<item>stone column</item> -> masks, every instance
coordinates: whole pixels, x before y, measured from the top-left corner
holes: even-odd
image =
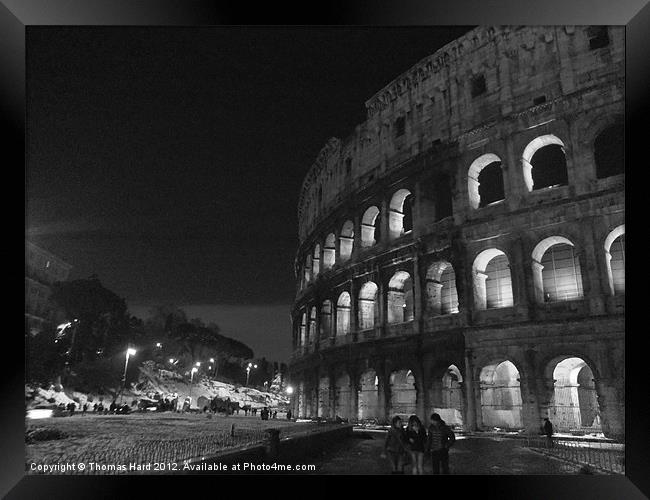
[[[428,398],[426,395],[426,390],[424,372],[422,360],[417,360],[411,368],[415,378],[416,400],[416,413],[424,424],[426,427],[426,422],[428,421],[426,413],[426,406]]]
[[[477,424],[477,411],[475,387],[479,386],[475,382],[473,372],[474,374],[474,369],[473,364],[470,363],[471,355],[471,351],[466,351],[465,356],[465,372],[463,380],[463,393],[465,401],[464,409],[465,409],[464,421],[466,430],[470,431],[474,431],[478,429]],[[480,411],[480,403],[478,408]]]
[[[358,396],[359,386],[358,375],[356,370],[348,368],[349,384],[349,410],[348,412],[350,420],[356,422],[358,419]]]
[[[390,214],[389,209],[389,203],[387,199],[383,199],[379,207],[380,211],[379,218],[380,216],[380,239],[375,238],[377,243],[387,243],[390,239],[390,237],[389,230],[390,232],[389,223]]]
[[[418,334],[423,331],[422,322],[424,306],[419,266],[419,256],[416,249],[416,251],[413,256],[413,279],[412,277],[413,295],[414,318],[413,327],[413,333]]]
[[[625,437],[625,399],[624,384],[622,380],[616,380],[605,378],[595,380],[597,400],[600,413],[602,430],[605,436],[619,441],[623,441]]]
[[[386,333],[386,328],[388,313],[388,303],[387,296],[388,284],[384,282],[384,278],[380,272],[377,273],[378,279],[378,298],[376,307],[379,308],[378,324],[375,325],[378,331],[380,336],[384,336]]]
[[[377,415],[379,423],[385,423],[389,421],[390,395],[390,383],[389,378],[386,374],[386,371],[384,363],[380,363],[376,369],[376,374],[378,378],[378,386],[377,403],[378,407],[377,411]]]
[[[349,292],[350,294],[350,333],[355,341],[357,337],[358,327],[358,303],[356,286],[354,281],[350,280]]]
[[[520,372],[520,390],[522,402],[522,423],[527,434],[539,434],[539,430],[542,423],[542,419],[538,397],[537,378],[524,376]]]
[[[337,414],[337,403],[336,382],[336,378],[334,370],[331,367],[328,371],[328,379],[329,387],[328,385],[329,395],[328,393],[329,401],[329,418],[336,418]]]

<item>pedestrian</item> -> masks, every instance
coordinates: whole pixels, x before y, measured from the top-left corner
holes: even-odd
[[[412,475],[423,475],[424,471],[423,467],[425,446],[427,441],[427,435],[425,427],[422,424],[420,420],[416,415],[412,415],[409,419],[405,434],[407,444],[407,448],[410,453],[412,464]]]
[[[93,413],[96,413],[98,409],[98,404],[96,403],[94,403],[93,408]]]
[[[548,448],[552,448],[554,447],[553,438],[553,426],[549,419],[545,417],[543,427],[544,433],[546,436],[546,443]]]
[[[430,453],[432,461],[433,474],[440,474],[441,469],[443,474],[449,474],[449,448],[455,443],[455,436],[452,430],[446,424],[436,412],[431,415],[431,423],[428,436],[426,449]]]
[[[384,446],[384,453],[382,453],[382,457],[388,456],[390,460],[392,469],[390,474],[404,474],[403,470],[406,460],[407,453],[405,433],[402,424],[402,420],[398,415],[392,418],[391,427],[388,431]]]
[[[274,410],[273,415],[273,419],[277,419],[277,410]]]
[[[292,411],[290,410],[288,410],[286,414],[286,416],[287,420],[291,420],[292,416]]]
[[[83,407],[82,408],[82,416],[85,416],[86,413],[88,408],[88,403],[84,403]]]

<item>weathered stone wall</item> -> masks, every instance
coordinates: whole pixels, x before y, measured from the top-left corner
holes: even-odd
[[[296,399],[296,414],[358,417],[359,379],[370,370],[376,371],[376,419],[387,420],[391,405],[390,375],[399,369],[411,370],[415,378],[417,413],[423,418],[436,408],[452,415],[442,380],[452,364],[461,374],[463,424],[469,428],[483,428],[480,372],[487,366],[509,360],[518,370],[522,426],[536,433],[553,397],[553,367],[568,357],[582,358],[593,372],[603,431],[614,438],[624,436],[624,295],[612,294],[606,240],[616,228],[624,228],[624,173],[598,179],[594,156],[594,140],[607,125],[620,122],[623,112],[624,40],[622,27],[607,27],[608,44],[591,49],[587,27],[568,27],[478,28],[420,62],[367,101],[368,118],[347,141],[330,140],[305,179],[300,204],[300,245],[296,257],[297,293],[293,311],[295,352],[291,367],[292,378],[304,387]],[[545,303],[540,282],[541,269],[534,252],[548,238],[569,240],[579,261],[582,296],[572,300]],[[480,256],[484,251],[503,253],[509,264],[513,305],[487,310],[481,300]],[[559,140],[566,162],[567,184],[544,189],[532,189],[529,152],[536,143],[544,144]],[[477,208],[473,164],[484,155],[495,155],[501,162],[505,200]],[[447,263],[454,269],[459,312],[442,315],[431,296],[441,286],[435,281]],[[390,280],[401,270],[412,279],[409,299],[413,320],[391,324],[391,300],[408,290],[396,290]],[[327,324],[337,326],[337,302],[342,292],[349,292],[349,331],[338,335],[334,326],[328,333],[320,327],[322,303],[329,299]],[[377,285],[375,327],[361,329],[358,312],[369,304],[359,300],[362,286],[370,280]],[[412,231],[395,232],[394,224],[404,215],[392,207],[393,195],[403,188],[412,193]],[[319,248],[321,264],[327,235],[335,234],[334,265],[305,274],[306,258]],[[378,241],[373,246],[361,246],[361,217],[371,205],[378,207]],[[341,259],[341,229],[350,220],[355,230],[351,258]],[[301,342],[301,318],[316,306],[316,319]],[[473,80],[484,76],[485,92],[472,97]],[[404,117],[404,134],[396,135],[396,121]],[[349,386],[341,392],[336,380],[346,380]],[[441,200],[450,195],[451,215]]]

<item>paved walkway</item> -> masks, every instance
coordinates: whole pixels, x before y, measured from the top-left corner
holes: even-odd
[[[519,474],[577,474],[580,467],[539,454],[521,446],[520,440],[494,437],[459,438],[450,452],[450,469],[452,474],[492,474],[496,475]],[[375,475],[390,474],[391,467],[387,458],[381,458],[386,433],[372,432],[355,433],[353,438],[326,453],[316,464],[318,474],[361,474]],[[425,457],[425,473],[431,473],[431,464]],[[410,473],[408,466],[406,473]]]

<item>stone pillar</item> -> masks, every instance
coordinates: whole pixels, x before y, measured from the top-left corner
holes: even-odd
[[[328,371],[328,379],[329,387],[328,385],[329,394],[328,392],[329,402],[329,418],[336,418],[337,414],[337,401],[336,382],[336,378],[335,373],[331,367]]]
[[[358,421],[358,396],[359,386],[358,375],[355,370],[348,370],[349,382],[349,410],[348,414],[351,421]]]
[[[522,423],[527,434],[539,434],[540,427],[542,424],[542,416],[540,412],[540,407],[538,397],[537,379],[530,377],[523,376],[520,372],[520,390],[522,402]]]
[[[604,253],[602,246],[596,243],[597,239],[594,234],[594,228],[592,223],[581,233],[583,236],[582,241],[583,249],[577,249],[578,251],[584,297],[588,300],[590,314],[595,315],[600,315],[605,313],[605,301],[606,291],[601,287],[601,283],[608,282],[608,276],[603,277],[601,274],[600,256]]]
[[[478,430],[477,423],[477,411],[475,387],[479,386],[475,382],[473,373],[474,369],[473,364],[470,363],[471,355],[471,351],[466,351],[465,356],[465,372],[463,380],[463,393],[465,401],[464,409],[465,409],[464,421],[466,430],[471,431]],[[480,403],[478,406],[478,410],[480,410]]]
[[[412,208],[412,231],[413,239],[416,240],[420,237],[421,234],[419,225],[421,217],[420,212],[420,183],[418,180],[414,185],[413,193]]]
[[[377,412],[377,416],[379,423],[387,423],[389,420],[390,398],[390,391],[391,391],[389,378],[386,374],[385,364],[381,363],[376,370],[376,374],[378,378],[378,385],[377,404],[378,408]]]
[[[354,340],[356,340],[358,329],[358,306],[357,291],[355,283],[352,279],[349,286],[350,300],[350,334],[352,334]]]
[[[375,325],[381,336],[386,335],[386,327],[388,315],[388,303],[387,296],[388,284],[384,282],[384,279],[380,272],[378,275],[378,298],[376,307],[380,308],[379,309],[378,324]]]
[[[419,334],[422,330],[422,320],[423,316],[422,312],[424,309],[423,297],[419,266],[419,256],[416,249],[416,252],[413,256],[413,276],[412,278],[413,294],[414,320],[413,325],[413,334]]]
[[[389,231],[390,231],[389,222],[390,216],[389,207],[389,203],[387,199],[383,199],[379,207],[380,211],[379,218],[380,216],[380,239],[375,238],[377,243],[385,243],[390,240],[390,236]]]
[[[574,71],[571,54],[569,52],[570,45],[566,39],[570,36],[566,32],[566,27],[564,28],[557,26],[554,35],[557,41],[556,45],[558,58],[558,66],[560,70],[560,81],[563,95],[569,95],[574,91],[575,87]],[[565,33],[561,32],[565,29]]]
[[[597,400],[600,413],[602,430],[605,436],[620,441],[624,441],[625,435],[625,401],[624,384],[623,380],[616,380],[605,378],[595,380]]]
[[[416,413],[426,427],[428,419],[426,412],[426,406],[428,398],[426,395],[426,389],[423,365],[422,361],[418,360],[413,365],[411,368],[415,378],[416,400]]]

